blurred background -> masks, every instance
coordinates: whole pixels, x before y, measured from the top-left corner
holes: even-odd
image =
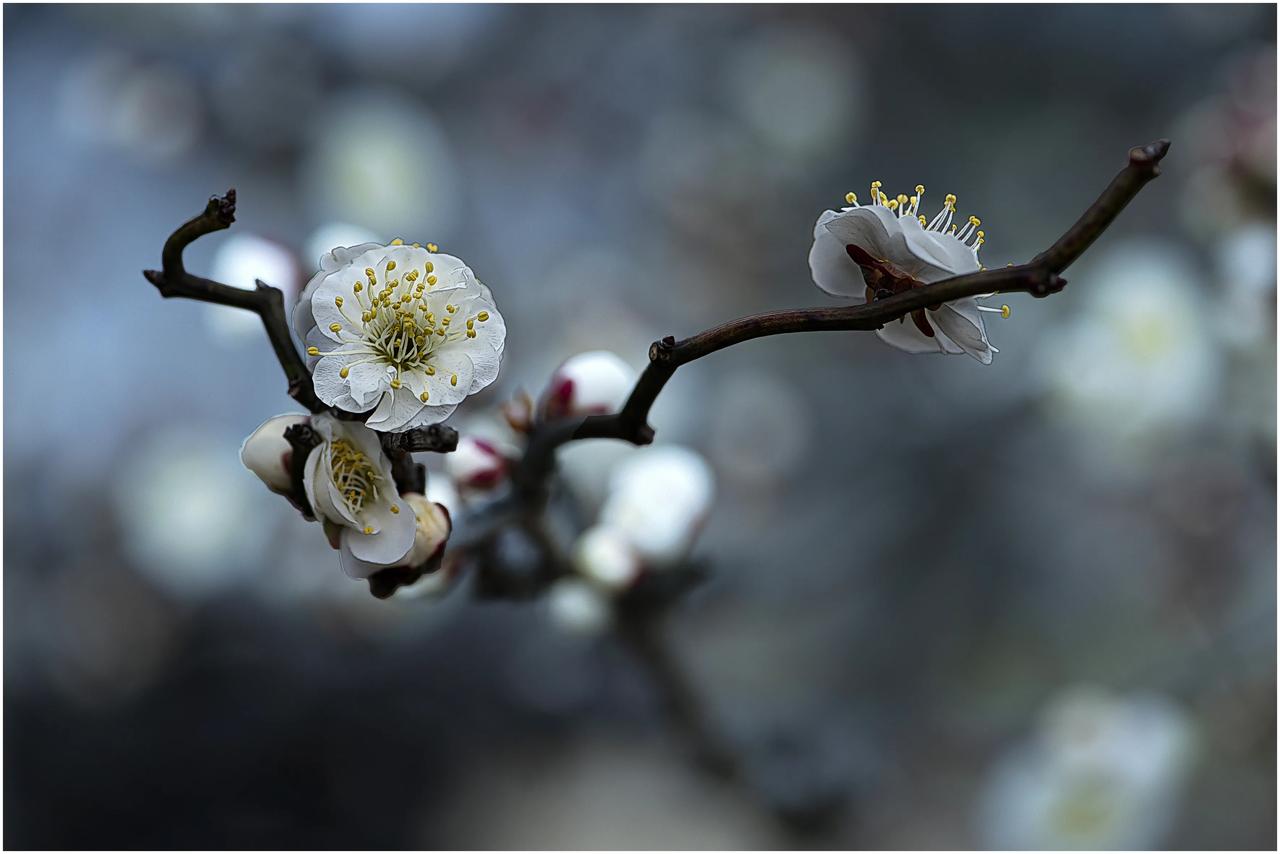
[[[4,713],[5,847],[1273,847],[1276,842],[1276,100],[1275,9],[1268,6],[966,7],[6,6],[4,10]],[[295,295],[325,249],[370,238],[434,241],[465,259],[492,289],[510,328],[503,373],[454,420],[464,431],[521,387],[535,393],[565,356],[603,346],[640,368],[650,341],[756,311],[832,302],[812,285],[806,262],[815,217],[878,178],[892,195],[919,182],[983,218],[987,267],[1029,259],[1063,231],[1123,164],[1127,148],[1162,136],[1175,141],[1161,176],[1071,271],[1067,291],[1051,299],[1011,298],[1012,318],[989,323],[996,363],[898,353],[868,334],[815,334],[754,341],[683,368],[652,410],[660,439],[697,449],[712,464],[718,495],[696,553],[714,575],[673,614],[670,638],[727,737],[747,746],[762,790],[749,794],[698,774],[670,733],[646,675],[608,633],[568,632],[541,603],[476,603],[460,588],[438,601],[378,601],[343,575],[322,537],[239,465],[238,443],[268,416],[295,409],[255,316],[158,295],[143,279],[170,231],[231,185],[240,193],[236,225],[191,247],[189,268],[238,285],[260,277]],[[628,449],[586,442],[565,455],[566,472],[587,491]],[[775,818],[835,792],[845,808],[803,829]]]

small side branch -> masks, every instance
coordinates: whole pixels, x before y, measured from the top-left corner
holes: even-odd
[[[1059,275],[1095,241],[1148,182],[1159,175],[1159,164],[1171,145],[1168,140],[1161,140],[1130,150],[1128,162],[1085,213],[1051,247],[1025,264],[958,276],[859,305],[770,312],[733,320],[680,341],[670,336],[650,345],[649,362],[620,413],[554,422],[540,426],[531,439],[518,473],[517,484],[525,492],[536,492],[553,467],[555,450],[569,441],[594,438],[612,438],[638,445],[651,443],[655,434],[648,422],[649,411],[664,386],[679,367],[733,345],[765,336],[816,331],[872,331],[915,311],[960,299],[998,293],[1027,293],[1039,298],[1061,291],[1067,282]]]
[[[235,287],[187,273],[183,261],[183,253],[186,247],[200,237],[229,227],[234,221],[236,198],[232,188],[223,196],[211,197],[204,211],[175,230],[165,242],[162,252],[162,270],[145,270],[144,275],[165,298],[181,297],[248,310],[259,315],[271,344],[287,378],[289,395],[313,413],[325,412],[326,408],[315,394],[310,373],[294,344],[287,319],[282,291],[258,280],[253,291]]]

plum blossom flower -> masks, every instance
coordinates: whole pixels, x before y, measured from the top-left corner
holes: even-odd
[[[1171,701],[1153,695],[1117,696],[1090,688],[1072,688],[1051,703],[1033,740],[1012,750],[995,765],[979,807],[985,845],[996,849],[1138,849],[1158,847],[1172,825],[1195,751],[1193,725],[1183,710]]]
[[[391,463],[382,450],[377,433],[360,423],[340,420],[325,414],[312,416],[311,425],[322,441],[309,454],[304,467],[304,491],[316,517],[323,520],[337,547],[357,560],[386,567],[400,562],[415,544],[416,526],[413,510],[399,494],[391,473]]]
[[[608,496],[600,513],[600,523],[610,528],[630,545],[646,568],[659,570],[673,567],[687,556],[709,512],[714,494],[714,477],[709,466],[701,456],[689,449],[672,445],[660,445],[638,450],[619,465],[611,477]]]
[[[573,416],[614,413],[622,408],[636,381],[636,372],[617,355],[608,351],[598,350],[580,353],[569,358],[557,368],[542,396],[540,407],[543,418],[548,420]]]
[[[288,462],[292,447],[283,434],[291,426],[309,423],[309,416],[301,414],[284,414],[270,418],[257,428],[242,444],[240,457],[243,464],[261,480],[271,491],[282,494],[290,493],[292,485]]]
[[[913,195],[902,194],[890,200],[881,190],[879,180],[871,183],[871,203],[860,205],[854,192],[846,195],[847,208],[825,211],[817,221],[809,261],[815,284],[834,296],[862,298],[869,302],[881,295],[899,293],[958,275],[981,271],[978,254],[986,239],[979,219],[971,215],[962,228],[956,225],[956,196],[947,194],[942,209],[930,220],[919,212],[925,186],[917,184]],[[996,351],[988,341],[982,314],[992,312],[1009,317],[1009,306],[994,308],[981,305],[975,296],[912,312],[910,316],[886,324],[877,334],[890,345],[910,353],[966,353],[987,365]]]
[[[366,425],[380,431],[397,432],[446,420],[462,400],[489,385],[497,376],[505,342],[505,325],[489,290],[459,258],[439,253],[434,243],[422,247],[397,240],[386,246],[370,243],[335,249],[320,259],[321,269],[308,283],[293,314],[294,329],[305,341],[318,397],[327,404],[351,412],[371,412]]]

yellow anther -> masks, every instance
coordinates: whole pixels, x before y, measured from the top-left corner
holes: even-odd
[[[376,275],[374,270],[370,267],[365,269],[365,274],[371,285],[376,285]]]
[[[417,242],[415,242],[411,244],[413,248],[421,248],[421,244]]]
[[[453,313],[457,311],[457,306],[453,304],[449,303],[450,304],[446,304],[446,309],[449,313]]]
[[[912,206],[917,205],[919,200],[917,196],[913,196],[909,199]]]
[[[924,184],[916,184],[915,191],[917,195],[923,194],[925,190]]]
[[[887,202],[888,208],[892,210],[896,210],[899,204],[896,199],[892,199]]]
[[[467,329],[474,329],[474,320],[469,318],[466,322]]]
[[[318,356],[320,352],[318,347],[312,346],[307,348],[307,354],[310,356]]]
[[[944,199],[944,204],[948,206],[954,206],[957,201],[957,197],[953,194],[947,194]]]
[[[340,323],[335,323],[331,323],[329,327],[331,331],[336,333],[341,331],[342,327]]]
[[[417,270],[412,270],[404,276],[407,282],[412,282],[416,281],[419,275]]]
[[[373,314],[369,311],[364,311],[361,316],[363,322],[368,323],[372,318]]]
[[[882,205],[887,205],[888,199],[886,195],[880,192],[879,196],[879,200]]]
[[[349,375],[349,368],[344,366],[344,367],[340,369],[339,373],[340,377],[346,379]]]
[[[433,286],[437,281],[437,277],[434,275],[427,275],[426,280],[428,286]]]
[[[957,231],[957,226],[954,224],[952,224],[949,229],[949,233],[955,234]]]
[[[428,261],[425,266],[426,273],[430,273],[434,271],[434,266],[433,262]]]
[[[386,266],[386,271],[390,272],[396,269],[396,262],[393,260],[388,260]]]
[[[980,225],[980,219],[975,216],[970,216],[968,220],[970,224],[976,226]]]
[[[925,215],[918,216],[918,220],[922,226],[927,225],[927,221]]]
[[[433,243],[428,243],[426,246],[429,252],[435,253],[438,252],[438,246]]]
[[[458,381],[458,377],[456,373],[451,375],[450,382],[451,386],[456,386]]]
[[[358,281],[353,283],[353,291],[356,293],[360,293],[363,289],[363,284]]]
[[[882,186],[882,182],[878,180],[874,180],[871,184],[871,189],[878,189]]]
[[[394,514],[399,514],[400,510],[399,505],[393,503],[389,508],[390,512]]]
[[[852,192],[848,192],[845,196],[846,203],[851,205],[857,203],[857,198],[856,194]]]
[[[393,246],[398,246],[403,245],[403,240],[400,238],[394,238],[389,244]]]
[[[433,366],[428,365],[425,369],[425,373],[429,376],[434,376],[436,372]]]
[[[985,232],[981,230],[980,230],[978,231],[977,232],[977,236],[980,240],[981,239],[985,237]]]
[[[340,296],[335,296],[335,305],[340,308],[342,307],[343,303],[343,298]]]
[[[402,387],[402,382],[397,378],[393,378],[390,382],[391,388],[397,390]]]
[[[482,322],[486,322],[489,318],[489,313],[486,311],[482,311],[477,314],[477,319]]]
[[[420,400],[425,403],[429,400],[429,394],[426,390],[419,395]]]
[[[908,201],[908,196],[904,194],[900,194],[897,196],[897,200],[900,205],[905,205]]]
[[[1011,314],[1011,310],[1008,304],[1003,304],[1000,309],[1000,314],[1003,319],[1008,319]]]
[[[365,526],[362,532],[366,535],[371,535],[375,532],[372,526]]]
[[[474,329],[468,329],[466,332],[466,337],[470,339],[474,339],[477,334]]]
[[[452,318],[445,316],[447,317],[442,318],[441,321],[442,326],[448,326]]]

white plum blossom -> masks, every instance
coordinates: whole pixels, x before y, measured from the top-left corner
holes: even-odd
[[[508,457],[496,443],[484,438],[472,436],[460,437],[456,450],[445,456],[444,465],[445,471],[456,485],[462,489],[480,491],[489,490],[501,484],[506,477],[510,464]]]
[[[299,414],[284,414],[270,418],[257,428],[242,444],[240,455],[242,463],[261,480],[271,491],[284,494],[291,491],[292,484],[287,460],[293,448],[283,435],[290,426],[307,424],[310,416]]]
[[[1159,847],[1176,815],[1178,801],[1194,754],[1192,729],[1185,713],[1169,700],[1150,695],[1116,696],[1091,688],[1074,688],[1059,696],[1049,707],[1033,740],[1011,751],[995,766],[980,805],[981,827],[987,847],[1006,849],[1137,849]]]
[[[416,526],[413,510],[399,494],[391,473],[391,463],[382,450],[377,433],[358,422],[344,421],[325,414],[312,416],[311,425],[322,440],[308,456],[304,469],[304,490],[316,517],[327,523],[326,528],[338,532],[336,545],[346,554],[360,561],[385,567],[399,563],[414,545]]]
[[[306,344],[317,396],[325,403],[353,413],[370,412],[366,425],[380,431],[397,432],[446,420],[464,398],[488,386],[496,378],[505,343],[505,325],[489,290],[459,258],[439,253],[435,245],[407,245],[397,240],[386,246],[370,243],[335,249],[320,259],[321,269],[306,286],[292,316],[295,330]]]
[[[614,413],[621,409],[636,382],[637,372],[613,352],[601,350],[580,353],[569,358],[557,368],[543,393],[540,403],[542,417],[549,420],[564,417]]]
[[[414,521],[414,534],[411,547],[403,556],[388,563],[375,563],[355,557],[348,544],[344,542],[340,551],[342,567],[348,576],[358,579],[366,579],[377,572],[391,568],[401,568],[416,569],[425,566],[442,553],[452,530],[451,517],[446,508],[417,493],[406,493],[401,496]]]
[[[956,217],[956,196],[947,194],[942,210],[930,220],[919,212],[925,186],[916,185],[914,195],[901,194],[891,200],[880,190],[881,181],[871,182],[871,203],[860,205],[854,192],[846,195],[847,208],[825,211],[817,220],[809,262],[815,283],[823,290],[835,296],[861,298],[871,302],[879,291],[896,293],[983,269],[977,255],[986,238],[979,219],[971,215],[962,228],[952,222]],[[888,323],[877,333],[882,340],[909,353],[967,353],[984,364],[990,364],[995,349],[988,340],[982,314],[992,312],[1009,317],[1009,306],[994,308],[981,305],[975,296],[912,312],[909,316]]]
[[[612,620],[611,601],[604,592],[586,581],[572,578],[557,580],[548,590],[546,603],[549,615],[554,623],[571,632],[583,634],[596,634],[608,627]]]
[[[573,565],[577,572],[606,590],[615,592],[624,590],[637,580],[642,571],[641,560],[625,535],[610,527],[598,524],[581,534],[575,543],[572,556]]]
[[[659,445],[638,450],[618,465],[611,477],[607,496],[600,515],[600,523],[610,528],[630,544],[646,568],[662,570],[674,566],[686,557],[709,512],[714,494],[714,477],[709,466],[701,456],[691,450],[673,445]]]

